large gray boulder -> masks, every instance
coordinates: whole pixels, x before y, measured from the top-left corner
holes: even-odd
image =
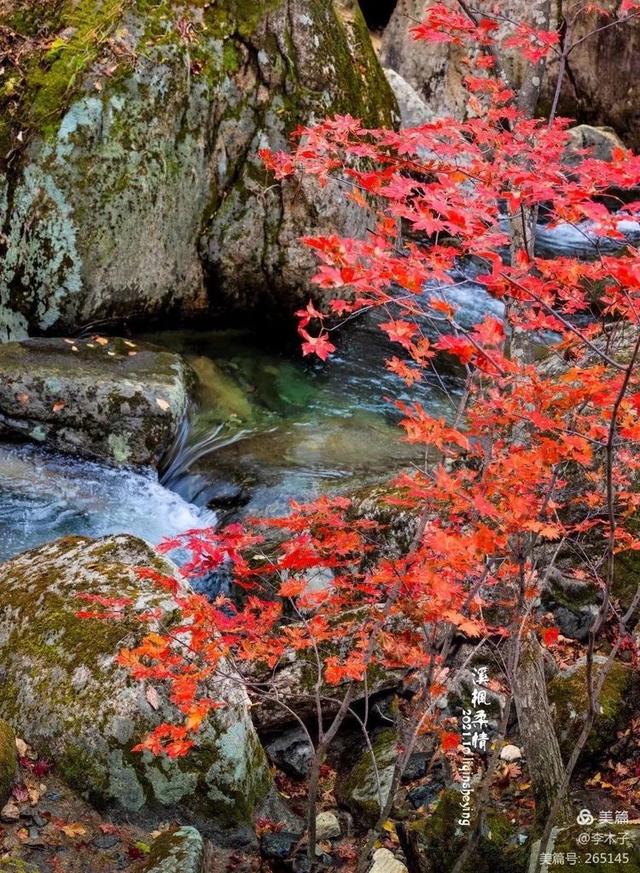
[[[214,681],[209,694],[227,705],[215,712],[197,738],[196,748],[187,757],[172,759],[131,752],[133,748],[152,727],[179,716],[173,706],[115,663],[119,649],[136,644],[150,628],[131,615],[115,620],[79,619],[75,613],[84,606],[77,596],[80,591],[109,597],[131,597],[139,608],[151,610],[165,602],[166,595],[147,581],[140,580],[135,568],[148,565],[165,574],[176,574],[175,567],[144,542],[126,535],[102,539],[68,538],[25,553],[0,567],[0,715],[38,752],[52,758],[65,780],[96,803],[105,803],[130,812],[176,806],[215,829],[248,829],[255,806],[271,788],[269,770],[250,718],[247,698],[242,685],[229,678]]]
[[[84,457],[134,465],[156,465],[174,442],[179,428],[188,408],[189,390],[193,375],[182,357],[152,346],[119,339],[96,338],[76,341],[43,338],[0,344],[0,433],[18,436]]]
[[[261,147],[284,148],[294,127],[347,111],[373,125],[392,124],[396,104],[372,48],[359,7],[336,0],[185,0],[180,5],[166,0],[85,0],[33,5],[32,0],[7,0],[0,12],[0,21],[10,49],[3,59],[5,87],[0,91],[0,161],[6,169],[0,187],[0,338],[18,339],[28,333],[64,333],[99,318],[196,316],[212,307],[289,309],[305,296],[315,260],[299,241],[302,234],[330,229],[354,234],[364,230],[364,216],[336,184],[321,189],[314,183],[275,185],[257,153]]]
[[[397,100],[400,114],[400,125],[402,129],[416,127],[430,123],[434,119],[434,115],[418,92],[399,74],[391,68],[386,68],[385,74]]]

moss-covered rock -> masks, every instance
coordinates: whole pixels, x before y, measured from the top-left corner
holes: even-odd
[[[91,340],[34,339],[0,344],[0,430],[79,455],[121,464],[156,465],[174,442],[179,428],[187,412],[192,373],[181,357],[151,346],[135,344],[125,340],[99,338]]]
[[[394,729],[387,729],[378,734],[372,742],[373,756],[369,750],[365,750],[348,773],[338,778],[335,789],[336,798],[339,804],[347,808],[355,817],[359,824],[373,825],[380,814],[381,807],[387,800],[391,786],[394,768],[398,753],[397,748],[398,738]],[[373,759],[375,756],[375,768]]]
[[[41,873],[41,869],[32,864],[17,858],[0,858],[0,873]]]
[[[260,147],[284,148],[293,128],[333,113],[350,112],[372,125],[392,124],[396,105],[374,53],[358,6],[347,14],[330,0],[186,0],[181,5],[164,0],[42,0],[35,15],[32,0],[7,0],[0,12],[1,38],[8,43],[0,89],[0,160],[4,158],[5,176],[0,178],[0,336],[19,338],[28,332],[65,332],[95,318],[195,316],[213,305],[289,307],[307,288],[313,260],[298,239],[304,233],[337,226],[350,233],[363,229],[364,217],[336,185],[321,190],[314,184],[274,186],[256,153]]]
[[[570,753],[581,730],[584,717],[588,709],[588,692],[586,680],[586,667],[583,661],[569,670],[560,673],[552,679],[548,686],[549,698],[561,748],[565,755]],[[615,661],[605,681],[599,700],[599,713],[596,718],[592,732],[585,746],[585,754],[596,757],[611,744],[611,739],[622,724],[634,695],[629,693],[632,686],[637,687],[637,674],[626,664]],[[596,675],[604,659],[597,655],[594,671]]]
[[[175,566],[158,556],[145,542],[126,535],[96,540],[69,537],[24,554],[3,565],[0,574],[0,672],[4,678],[0,698],[0,713],[32,746],[53,759],[67,781],[96,803],[107,803],[128,811],[177,806],[220,827],[241,827],[249,824],[255,804],[271,787],[265,757],[252,726],[245,691],[239,683],[221,679],[212,684],[211,696],[226,703],[209,721],[198,737],[196,749],[187,757],[173,760],[132,752],[132,747],[154,726],[177,718],[178,712],[162,698],[157,708],[148,701],[144,684],[135,681],[115,663],[118,650],[138,642],[147,630],[132,614],[113,621],[84,620],[77,617],[79,591],[109,597],[129,597],[143,610],[163,605],[166,595],[146,580],[140,580],[135,568],[148,565],[166,574],[176,574]]]
[[[4,805],[9,795],[12,783],[16,775],[17,769],[16,739],[14,731],[7,722],[0,720],[0,806]]]
[[[417,834],[419,850],[429,873],[450,873],[468,838],[468,827],[461,826],[461,795],[454,789],[448,789],[442,793],[436,806],[432,813],[410,824],[409,828]],[[460,873],[523,873],[527,868],[528,847],[521,843],[516,828],[503,813],[490,812],[487,818],[487,831],[482,837],[472,857]]]
[[[204,861],[204,845],[201,835],[195,828],[186,826],[162,833],[154,840],[149,857],[139,873],[201,873]]]

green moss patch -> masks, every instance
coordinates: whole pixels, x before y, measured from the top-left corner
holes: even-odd
[[[606,679],[599,701],[600,711],[595,720],[594,727],[585,747],[585,754],[595,758],[607,748],[616,732],[622,725],[626,716],[629,712],[629,702],[633,695],[629,693],[632,684],[637,685],[638,679],[629,666],[622,663],[614,663]],[[586,681],[586,666],[581,666],[574,670],[570,676],[561,674],[553,678],[548,686],[549,696],[561,746],[564,755],[570,753],[581,730],[584,718],[588,708],[588,693]],[[602,665],[597,662],[594,669],[595,676]]]

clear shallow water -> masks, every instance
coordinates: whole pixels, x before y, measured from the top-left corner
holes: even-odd
[[[374,325],[341,334],[336,355],[326,364],[304,361],[294,349],[290,355],[256,343],[256,336],[238,331],[202,333],[176,332],[144,338],[162,342],[187,357],[199,376],[201,388],[191,430],[165,481],[184,498],[201,506],[232,494],[242,506],[240,514],[276,514],[286,512],[290,499],[303,500],[329,490],[351,491],[380,480],[402,467],[421,460],[417,450],[401,440],[400,415],[389,398],[403,396],[403,384],[384,369],[385,342]],[[446,391],[455,396],[459,385],[453,376],[442,387],[433,381],[422,387],[422,402],[446,415],[450,409]],[[199,451],[209,437],[212,444]]]
[[[350,491],[382,479],[419,458],[414,447],[400,441],[399,415],[388,398],[398,394],[398,381],[381,365],[386,350],[377,328],[344,333],[336,359],[325,365],[304,361],[295,347],[286,351],[262,345],[256,336],[245,331],[169,332],[143,337],[185,355],[199,375],[200,389],[190,424],[184,430],[172,461],[162,480],[154,473],[114,468],[47,451],[32,445],[0,445],[0,560],[64,535],[77,534],[95,537],[125,531],[154,542],[186,530],[215,524],[219,518],[251,513],[284,513],[291,499],[309,499],[328,488]],[[433,383],[422,390],[424,403],[447,413],[446,393]],[[451,379],[447,390],[456,393],[456,379]]]

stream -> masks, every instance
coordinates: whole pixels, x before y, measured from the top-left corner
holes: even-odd
[[[382,362],[392,349],[370,316],[354,322],[339,334],[337,351],[326,364],[303,359],[296,348],[287,350],[255,333],[241,330],[168,331],[136,337],[184,355],[198,374],[199,387],[192,412],[159,476],[152,472],[109,467],[50,452],[31,445],[0,444],[0,560],[63,535],[99,536],[127,532],[154,543],[183,531],[257,514],[272,515],[286,513],[290,500],[308,500],[324,492],[354,493],[421,459],[417,449],[402,441],[398,413],[390,398],[419,401],[435,415],[448,415],[461,387],[455,374],[428,379],[408,396],[402,382],[386,371]],[[460,275],[454,285],[434,290],[459,307],[459,319],[468,325],[479,321],[488,313],[501,317],[503,307],[470,278]],[[548,257],[564,254],[586,256],[594,247],[587,228],[540,228],[538,245]],[[623,228],[635,239],[639,227]]]

